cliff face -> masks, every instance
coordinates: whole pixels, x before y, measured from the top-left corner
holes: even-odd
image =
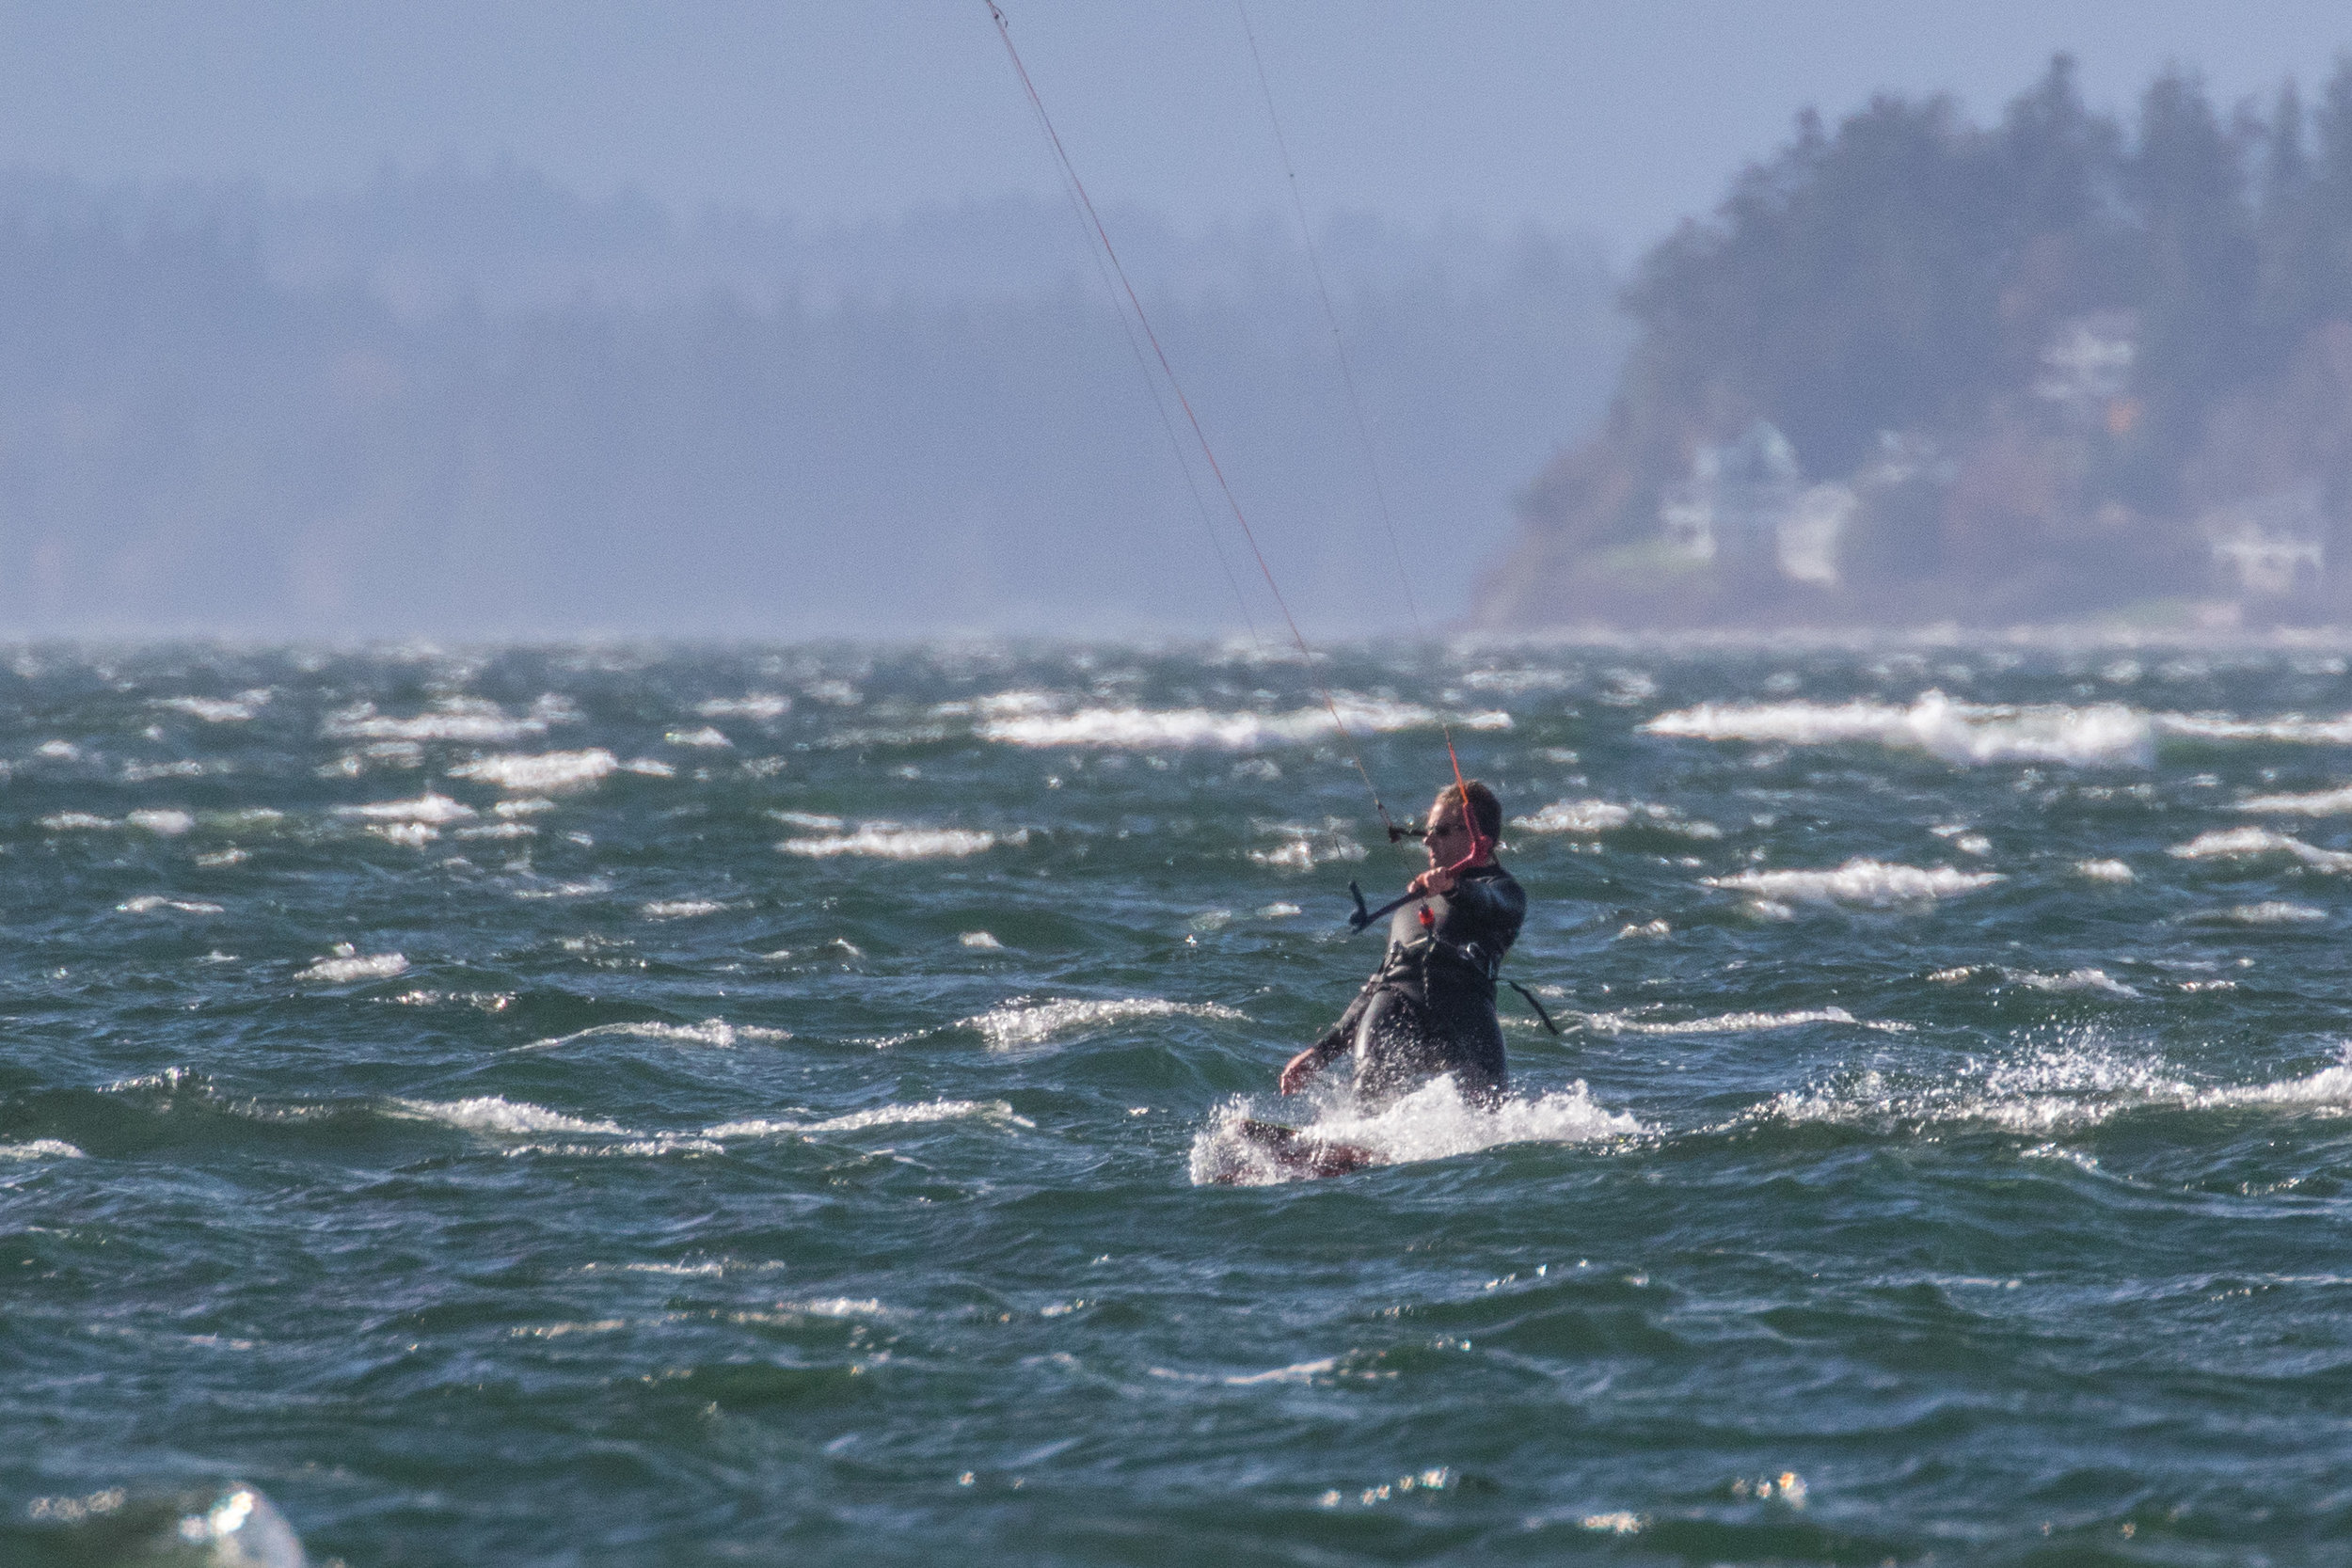
[[[1517,542],[1483,584],[1473,616],[1485,626],[2010,623],[2109,613],[2146,622],[2352,620],[2352,60],[2340,66],[2310,122],[2291,85],[2267,118],[2221,122],[2194,79],[2171,74],[2150,87],[2132,128],[2085,111],[2063,56],[1992,129],[1963,123],[1948,102],[1881,100],[1829,133],[1809,114],[1777,156],[1742,173],[1711,223],[1691,224],[1646,256],[1625,300],[1642,333],[1602,430],[1555,459],[1523,492]]]

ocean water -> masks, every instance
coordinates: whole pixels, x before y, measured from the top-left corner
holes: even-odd
[[[731,1562],[2327,1563],[2352,1556],[2352,673],[2328,648],[1614,647],[1347,648],[1322,667],[1394,810],[1415,810],[1448,775],[1438,718],[1504,800],[1532,918],[1509,967],[1563,1022],[1556,1039],[1506,994],[1515,1096],[1478,1112],[1439,1083],[1382,1115],[1271,1093],[1274,1069],[1338,1013],[1377,954],[1343,927],[1348,879],[1385,898],[1415,867],[1381,839],[1302,666],[1236,648],[950,647],[380,651],[16,647],[0,667],[0,1560],[14,1563],[691,1564]],[[1280,1182],[1231,1131],[1248,1113],[1313,1124],[1381,1156],[1368,1171]]]

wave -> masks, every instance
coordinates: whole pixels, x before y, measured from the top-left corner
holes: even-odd
[[[2145,767],[2153,762],[2154,729],[2147,716],[2120,705],[2017,707],[1957,704],[1932,689],[1906,707],[1873,702],[1703,705],[1661,715],[1640,727],[1647,734],[1715,740],[1748,740],[1815,746],[1866,741],[1895,749],[1923,752],[1950,763],[1968,765],[2017,762]]]
[[[2172,847],[2168,853],[2175,857],[2189,860],[2223,858],[2247,859],[2273,856],[2287,856],[2314,870],[2330,873],[2352,870],[2352,852],[2326,850],[2273,830],[2249,827],[2208,832],[2185,844]]]
[[[525,1101],[510,1101],[501,1096],[493,1095],[445,1101],[402,1100],[394,1102],[402,1111],[465,1131],[506,1136],[519,1136],[551,1132],[632,1136],[629,1130],[609,1120],[576,1117]]]
[[[594,785],[621,766],[612,752],[602,748],[536,754],[508,753],[482,758],[449,769],[451,776],[479,780],[517,795],[540,795],[577,790]]]
[[[2302,794],[2285,794],[2252,797],[2238,802],[2235,809],[2249,814],[2263,815],[2296,815],[2313,816],[2352,814],[2352,784],[2332,790]]]
[[[351,944],[338,944],[331,957],[321,958],[294,975],[295,979],[335,984],[392,977],[405,972],[409,966],[404,956],[397,952],[368,956],[358,955]]]
[[[260,708],[270,701],[272,694],[267,689],[241,693],[236,699],[215,699],[193,696],[183,696],[157,699],[151,705],[157,708],[183,713],[208,723],[221,723],[249,721],[257,717]]]
[[[2075,874],[2090,880],[2111,883],[2127,883],[2136,880],[2136,874],[2126,863],[2113,859],[2094,859],[2075,862],[2073,867]]]
[[[1706,885],[1752,894],[1761,900],[1857,905],[1874,908],[1916,907],[1978,891],[2004,879],[2000,873],[1963,872],[1948,866],[1923,868],[1857,857],[1834,869],[1751,871],[1702,879]]]
[[[698,703],[693,711],[699,716],[707,719],[730,718],[767,721],[780,718],[791,709],[791,699],[785,695],[755,692],[737,698],[713,698]]]
[[[1334,736],[1333,712],[1323,707],[1303,707],[1283,715],[1204,709],[1152,710],[1135,707],[1088,707],[1073,712],[1015,711],[989,714],[985,707],[974,733],[984,740],[1032,747],[1176,748],[1208,747],[1235,750],[1321,741]],[[1443,721],[1438,711],[1418,704],[1341,697],[1334,704],[1341,723],[1351,733],[1379,733],[1437,726]],[[1490,711],[1455,716],[1451,721],[1464,729],[1508,730],[1513,722],[1506,711]]]
[[[724,734],[712,726],[705,725],[691,729],[675,729],[665,732],[664,740],[665,744],[687,749],[732,749],[733,743]]]
[[[2096,1124],[2122,1110],[2151,1104],[2188,1105],[2201,1094],[2158,1055],[2117,1052],[2095,1037],[2078,1036],[2009,1058],[1972,1062],[1956,1076],[1907,1085],[1873,1069],[1838,1085],[1780,1094],[1749,1113],[1742,1120],[1851,1125],[1921,1126],[1979,1122],[2037,1136]]]
[[[965,1101],[945,1099],[923,1102],[887,1105],[815,1120],[758,1119],[724,1123],[706,1129],[703,1135],[716,1139],[851,1132],[887,1126],[916,1125],[968,1118],[996,1121],[1024,1128],[1033,1128],[1035,1123],[1015,1114],[1010,1104],[1002,1101]]]
[[[1712,823],[1685,818],[1671,806],[1641,802],[1623,804],[1597,800],[1564,800],[1548,804],[1533,815],[1511,819],[1511,827],[1529,832],[1596,836],[1621,829],[1637,822],[1694,839],[1722,838],[1722,830]]]
[[[216,914],[225,912],[223,906],[206,901],[172,899],[159,895],[147,895],[134,897],[116,906],[117,912],[138,914],[166,910],[188,914]]]
[[[377,822],[391,822],[438,825],[471,819],[477,815],[473,808],[429,788],[416,799],[334,806],[331,811],[336,816]]]
[[[628,1022],[598,1025],[566,1035],[535,1041],[520,1050],[548,1050],[593,1037],[617,1037],[726,1049],[746,1042],[781,1042],[794,1037],[788,1029],[733,1024],[715,1017],[693,1024],[675,1024],[658,1022]]]
[[[2267,900],[2254,904],[2235,906],[2224,911],[2218,918],[2233,924],[2262,927],[2319,923],[2328,920],[2327,911],[2281,900]]]
[[[694,918],[723,911],[729,906],[719,901],[686,899],[655,901],[641,905],[638,912],[645,918],[662,920]]]
[[[1864,742],[1925,752],[1960,766],[2019,762],[2084,766],[2151,766],[2159,738],[2352,746],[2352,714],[2322,721],[2295,716],[2247,721],[2228,715],[2141,711],[2121,704],[1995,705],[1959,704],[1931,689],[1905,706],[1865,700],[1844,703],[1705,704],[1661,715],[1641,727],[1647,733],[1703,739],[1767,741],[1797,746]],[[2350,803],[2320,810],[2352,810]]]
[[[329,716],[320,730],[329,738],[485,744],[508,743],[544,734],[552,724],[575,721],[579,714],[564,698],[544,695],[525,717],[511,717],[497,704],[478,699],[447,698],[431,712],[405,719],[379,715],[373,704],[364,702]]]
[[[1816,1009],[1798,1009],[1780,1012],[1740,1011],[1691,1020],[1674,1021],[1634,1017],[1624,1013],[1607,1012],[1578,1015],[1585,1028],[1592,1033],[1607,1036],[1629,1034],[1673,1036],[1767,1031],[1820,1023],[1847,1024],[1884,1032],[1909,1032],[1912,1025],[1860,1020],[1840,1006]]]
[[[986,831],[914,828],[879,821],[861,824],[854,832],[784,839],[775,847],[784,852],[809,858],[830,858],[846,855],[898,860],[961,858],[992,848],[1001,842],[1013,847],[1027,844],[1026,829],[1001,837]]]
[[[1247,1016],[1232,1008],[1216,1004],[1183,1004],[1157,998],[1130,998],[1114,1000],[1064,1000],[1035,1004],[1011,1004],[960,1021],[960,1026],[975,1029],[984,1037],[991,1050],[1002,1051],[1040,1044],[1067,1032],[1139,1019],[1181,1017],[1240,1021]]]
[[[1630,1114],[1608,1111],[1594,1101],[1584,1082],[1536,1096],[1512,1095],[1490,1106],[1464,1100],[1450,1075],[1443,1075],[1372,1116],[1356,1115],[1343,1101],[1327,1103],[1302,1130],[1316,1138],[1366,1149],[1382,1164],[1443,1159],[1502,1145],[1532,1143],[1578,1144],[1632,1137],[1645,1130]],[[1193,1183],[1270,1184],[1293,1179],[1238,1130],[1255,1112],[1250,1099],[1245,1097],[1228,1102],[1194,1138],[1188,1161]]]
[[[28,1162],[37,1160],[87,1158],[85,1151],[71,1143],[56,1139],[39,1138],[18,1143],[0,1143],[0,1161]]]

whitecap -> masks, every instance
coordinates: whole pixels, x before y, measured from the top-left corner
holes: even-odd
[[[133,913],[146,913],[165,910],[190,914],[215,914],[225,912],[222,905],[204,901],[172,899],[157,894],[135,896],[116,906],[117,912]]]
[[[991,1120],[1031,1129],[1035,1123],[1015,1114],[1006,1101],[963,1101],[944,1099],[909,1104],[891,1104],[816,1120],[754,1119],[724,1123],[705,1130],[704,1135],[715,1139],[854,1132],[879,1127],[923,1124],[968,1118]]]
[[[2116,980],[2096,967],[2079,967],[2063,973],[2053,973],[2003,969],[2000,973],[2009,983],[2028,989],[2049,992],[2089,992],[2135,999],[2143,994],[2127,984]]]
[[[493,805],[492,810],[499,817],[511,820],[540,814],[554,809],[555,801],[540,797],[525,797],[500,800]]]
[[[651,757],[638,757],[620,764],[621,770],[647,777],[666,778],[675,777],[676,770],[672,765]]]
[[[1336,737],[1332,710],[1308,706],[1284,714],[1214,711],[1202,708],[1154,710],[1133,707],[1091,707],[1066,713],[1035,712],[983,719],[974,731],[981,739],[1031,747],[1067,746],[1136,749],[1208,747],[1248,751],[1268,745],[1306,743]],[[1437,726],[1442,718],[1436,710],[1416,704],[1343,697],[1334,700],[1340,721],[1353,735]],[[1498,710],[1457,716],[1453,722],[1469,730],[1501,730],[1512,727],[1509,714]]]
[[[822,832],[836,832],[846,825],[844,819],[835,816],[789,810],[771,810],[765,815],[787,825]]]
[[[612,752],[600,747],[582,750],[534,754],[510,753],[481,758],[450,769],[451,776],[479,780],[517,795],[541,795],[580,789],[596,784],[620,766]]]
[[[1675,1036],[1770,1031],[1819,1023],[1847,1024],[1886,1032],[1906,1032],[1909,1025],[1861,1021],[1842,1007],[1832,1006],[1823,1008],[1785,1010],[1780,1012],[1740,1011],[1680,1021],[1664,1020],[1609,1011],[1579,1015],[1586,1030],[1606,1037],[1626,1034]]]
[[[430,824],[420,822],[397,822],[386,824],[372,824],[364,830],[368,833],[407,847],[421,848],[438,838],[438,830]]]
[[[714,727],[707,725],[689,730],[670,730],[664,734],[665,744],[687,749],[732,749],[733,743],[725,735]]]
[[[40,1138],[18,1143],[0,1143],[0,1160],[23,1162],[48,1159],[87,1159],[85,1151],[71,1143],[56,1139]]]
[[[1875,908],[1919,906],[1978,891],[2004,879],[1999,873],[1963,872],[1948,866],[1923,868],[1857,857],[1834,869],[1751,871],[1703,879],[1705,885],[1753,894],[1762,901],[1852,904]]]
[[[791,709],[791,699],[785,695],[753,692],[738,698],[712,698],[698,704],[694,710],[698,716],[708,719],[726,718],[771,721],[781,717]]]
[[[517,1049],[536,1051],[557,1048],[584,1039],[615,1037],[729,1050],[742,1043],[771,1043],[792,1039],[789,1030],[763,1026],[733,1024],[723,1019],[711,1018],[693,1024],[676,1024],[659,1022],[626,1022],[594,1026],[566,1035],[544,1039]]]
[[[573,1117],[525,1101],[510,1101],[501,1096],[491,1095],[447,1101],[399,1100],[392,1103],[403,1112],[466,1131],[502,1136],[527,1136],[552,1132],[628,1136],[631,1131],[612,1121]]]
[[[2094,859],[2075,862],[2073,868],[2077,875],[2090,880],[2111,883],[2127,883],[2136,879],[2132,868],[2124,862],[2113,859]]]
[[[707,900],[681,899],[650,902],[640,906],[639,913],[648,919],[669,920],[699,917],[723,911],[728,907],[724,903]]]
[[[2181,859],[2242,858],[2285,855],[2314,870],[2331,873],[2352,870],[2352,852],[2324,850],[2296,838],[2268,829],[2251,827],[2206,832],[2187,843],[2170,847],[2168,853]]]
[[[2317,923],[2328,920],[2327,911],[2317,908],[2279,900],[2269,900],[2254,904],[2233,907],[2224,912],[2222,918],[2233,923],[2258,927]]]
[[[195,827],[195,817],[184,810],[163,808],[151,808],[131,811],[124,819],[130,827],[141,829],[161,837],[174,837],[185,834]]]
[[[960,944],[967,948],[983,949],[1001,949],[1005,944],[995,937],[986,930],[975,930],[961,933],[959,939]]]
[[[122,824],[117,820],[91,814],[79,812],[66,812],[46,816],[40,819],[40,825],[45,830],[52,832],[100,831],[119,829]]]
[[[1696,839],[1719,839],[1723,832],[1713,823],[1686,819],[1671,806],[1642,802],[1624,804],[1597,800],[1563,800],[1549,803],[1534,814],[1511,819],[1511,827],[1529,832],[1596,836],[1619,830],[1637,821],[1675,833]]]
[[[1874,702],[1703,705],[1661,715],[1640,727],[1647,734],[1718,740],[1738,739],[1804,745],[1869,742],[1895,749],[1919,751],[1959,765],[2031,762],[2093,766],[2146,766],[2153,761],[2153,727],[2148,716],[2116,704],[2020,707],[1956,704],[1937,690],[1928,690],[1907,707]]]
[[[294,975],[295,979],[337,984],[395,976],[406,971],[409,962],[398,952],[360,956],[350,943],[337,944],[331,957],[320,958]]]
[[[322,726],[322,736],[333,738],[386,740],[416,743],[439,741],[482,744],[506,743],[545,733],[550,721],[542,713],[520,719],[510,717],[496,704],[476,699],[455,698],[444,700],[434,711],[406,719],[380,716],[373,704],[364,702],[329,716]]]
[[[1128,998],[1108,1000],[1068,999],[1042,1003],[1013,1003],[959,1022],[981,1034],[992,1050],[1001,1051],[1040,1044],[1068,1032],[1140,1019],[1184,1017],[1238,1021],[1246,1016],[1235,1010],[1216,1004],[1183,1004],[1157,998]]]
[[[2102,1122],[2120,1111],[2148,1104],[2188,1104],[2198,1092],[2158,1056],[2118,1052],[2095,1037],[2079,1036],[2003,1059],[1973,1060],[1949,1078],[1902,1085],[1873,1069],[1842,1085],[1777,1096],[1750,1112],[1748,1119],[1849,1124],[1893,1123],[1917,1125],[1984,1121],[2013,1132],[2037,1135]]]
[[[332,808],[334,816],[376,822],[403,822],[438,825],[472,819],[476,815],[473,808],[428,788],[423,794],[414,799],[373,802],[356,805],[340,805]]]
[[[2297,815],[2311,816],[2332,816],[2352,813],[2352,784],[2331,790],[2301,794],[2283,794],[2251,797],[2237,803],[2236,809],[2245,813],[2262,815]]]
[[[906,827],[896,823],[877,821],[861,824],[854,832],[787,839],[775,847],[783,852],[809,858],[829,858],[846,855],[901,860],[964,857],[989,849],[1000,842],[1016,846],[1027,843],[1026,829],[1000,839],[995,833],[979,831]]]
[[[221,723],[249,721],[257,717],[259,708],[269,701],[271,693],[265,689],[244,693],[235,699],[215,699],[193,696],[184,696],[157,699],[151,705],[188,715],[208,723]]]
[[[1447,1158],[1505,1144],[1538,1143],[1577,1144],[1635,1136],[1645,1129],[1630,1114],[1608,1111],[1594,1101],[1584,1082],[1536,1096],[1512,1095],[1491,1105],[1465,1101],[1450,1075],[1443,1075],[1370,1116],[1359,1115],[1342,1100],[1328,1101],[1302,1131],[1313,1138],[1366,1149],[1379,1164]],[[1265,1184],[1291,1179],[1237,1128],[1254,1113],[1248,1099],[1229,1101],[1194,1138],[1188,1163],[1194,1183]]]

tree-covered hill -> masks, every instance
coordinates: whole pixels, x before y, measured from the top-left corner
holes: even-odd
[[[2170,72],[2148,87],[2130,125],[2087,110],[2063,55],[1990,127],[1969,123],[1949,100],[1881,98],[1831,130],[1809,112],[1776,156],[1743,172],[1710,222],[1689,224],[1645,258],[1625,297],[1641,332],[1600,434],[1559,456],[1526,490],[1516,547],[1486,581],[1477,613],[1490,626],[2014,622],[2120,613],[2146,623],[2352,620],[2352,58],[2341,63],[2311,110],[2290,82],[2272,104],[2218,112],[2194,76]]]

